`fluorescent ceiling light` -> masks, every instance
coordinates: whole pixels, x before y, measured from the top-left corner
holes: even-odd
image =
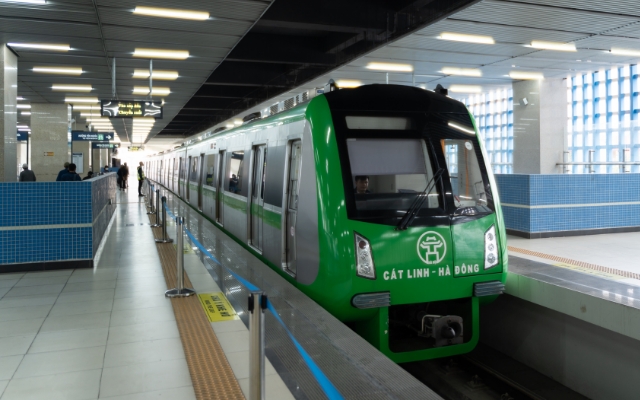
[[[396,72],[413,72],[413,66],[409,64],[382,63],[380,62],[372,62],[367,64],[366,68],[373,70],[389,71]]]
[[[19,129],[30,129],[30,127],[26,125],[22,125],[18,124],[17,127]]]
[[[52,90],[57,91],[66,91],[85,92],[89,92],[93,90],[92,86],[90,85],[65,84],[55,84],[53,85],[52,86]]]
[[[444,32],[437,38],[444,40],[456,41],[463,42],[483,44],[495,44],[495,40],[490,36],[474,35],[455,33],[448,32]]]
[[[440,72],[446,75],[457,75],[461,76],[480,77],[482,76],[482,71],[478,69],[466,68],[448,67],[444,67]]]
[[[38,4],[46,4],[46,0],[3,0],[3,2],[15,3],[19,3]]]
[[[167,95],[171,93],[170,88],[166,87],[154,87],[153,86],[151,95]],[[149,87],[143,87],[135,86],[133,90],[133,94],[138,94],[145,95],[149,94]]]
[[[242,125],[243,121],[240,119],[236,119],[233,121],[234,125],[238,126]]]
[[[465,93],[481,93],[482,91],[482,87],[477,85],[461,85],[453,84],[455,85],[451,85],[448,89],[450,92]]]
[[[234,126],[234,124],[230,123],[228,125],[227,123],[225,127],[228,129],[233,128]]]
[[[455,122],[449,121],[448,126],[466,134],[475,135],[475,131],[470,127],[465,126]]]
[[[362,81],[356,80],[339,80],[335,83],[338,88],[353,88],[358,87],[363,85]]]
[[[55,44],[33,43],[8,43],[9,47],[23,48],[27,48],[43,50],[68,51],[70,50],[70,46],[67,44]]]
[[[101,106],[80,105],[73,105],[73,109],[74,111],[89,110],[89,111],[92,110],[101,111]]]
[[[520,80],[540,80],[544,79],[543,73],[539,72],[514,71],[509,72],[509,77],[513,79]]]
[[[33,69],[34,72],[43,73],[59,74],[72,75],[80,75],[85,71],[80,67],[55,67],[35,66]]]
[[[208,12],[174,9],[170,9],[150,7],[137,6],[132,13],[136,14],[150,16],[169,18],[185,19],[194,20],[207,20],[210,16]]]
[[[101,117],[101,114],[99,113],[88,112],[88,113],[83,112],[79,114],[81,115],[79,116],[84,117]],[[75,106],[74,109],[75,111]]]
[[[627,49],[615,48],[611,48],[610,53],[616,55],[632,56],[636,57],[640,57],[640,50]]]
[[[27,99],[21,96],[18,96],[17,99],[17,101],[23,101]]]
[[[179,76],[178,71],[162,70],[153,70],[153,80],[176,80]],[[139,69],[134,70],[133,78],[147,79],[150,75],[149,70]]]
[[[19,104],[15,106],[17,107],[15,108],[20,109],[31,109],[31,105],[29,104]]]
[[[546,42],[548,41],[535,41],[535,40],[531,42],[530,47],[540,49],[560,51],[569,51],[573,52],[577,51],[576,47],[574,43]]]
[[[65,98],[65,103],[98,103],[99,101],[97,97],[69,97]]]
[[[31,114],[31,112],[29,111],[22,111],[20,114],[23,116],[30,116]]]
[[[133,55],[134,57],[149,58],[153,58],[176,59],[182,60],[189,57],[189,52],[185,50],[172,50],[154,49],[140,48],[136,48]]]

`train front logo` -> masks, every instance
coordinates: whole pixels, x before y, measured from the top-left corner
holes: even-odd
[[[419,256],[424,263],[430,265],[440,263],[444,258],[446,254],[446,243],[443,237],[438,233],[434,231],[429,231],[422,234],[419,239],[417,245],[417,251]]]

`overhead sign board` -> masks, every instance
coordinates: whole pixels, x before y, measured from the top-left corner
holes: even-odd
[[[103,117],[120,118],[145,117],[151,117],[157,119],[163,119],[163,108],[161,102],[145,101],[131,101],[109,100],[101,100],[101,114]]]
[[[144,146],[129,146],[128,149],[130,151],[139,151],[144,150]]]
[[[95,149],[111,149],[118,148],[120,147],[120,143],[115,143],[97,142],[93,142],[92,144],[92,148]]]
[[[28,139],[28,131],[17,131],[17,140],[20,141],[27,141]]]
[[[114,132],[94,132],[76,131],[72,131],[72,141],[111,141],[114,137]]]

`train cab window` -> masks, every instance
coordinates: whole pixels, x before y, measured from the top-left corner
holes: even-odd
[[[191,169],[189,175],[189,180],[195,182],[197,182],[198,178],[198,158],[194,157],[193,157],[191,161]]]
[[[346,116],[345,119],[348,130],[349,129],[378,130],[407,130],[412,129],[412,119],[403,117],[386,117],[364,116]]]
[[[442,144],[449,173],[454,201],[456,209],[465,210],[463,213],[478,213],[491,212],[490,206],[488,208],[487,194],[485,182],[476,156],[474,143],[470,140],[458,139],[442,139]]]
[[[228,171],[228,175],[225,184],[225,190],[232,193],[241,194],[242,190],[244,155],[244,151],[233,151],[227,159],[226,171]]]
[[[210,154],[205,157],[205,162],[204,180],[203,184],[209,186],[214,186],[215,177],[214,173],[215,163],[215,154]]]
[[[352,184],[355,200],[355,206],[358,211],[377,211],[406,212],[419,194],[425,190],[433,177],[433,172],[426,143],[423,139],[372,139],[366,138],[360,139],[350,138],[346,141],[352,176]],[[439,185],[430,185],[432,187],[422,208],[436,209],[440,207]]]

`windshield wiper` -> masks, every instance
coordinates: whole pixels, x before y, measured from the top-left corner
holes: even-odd
[[[423,192],[422,192],[416,197],[407,211],[394,230],[406,230],[410,225],[417,215],[418,211],[421,209],[429,194],[440,178],[444,172],[444,168],[439,168],[428,183]]]

